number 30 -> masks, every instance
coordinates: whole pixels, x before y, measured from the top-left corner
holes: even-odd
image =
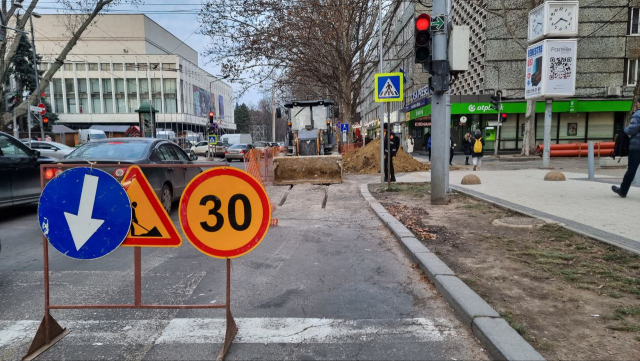
[[[232,228],[237,231],[243,231],[249,228],[252,216],[251,205],[248,197],[242,194],[236,194],[230,198],[228,206],[228,212],[229,222]],[[222,202],[219,197],[212,195],[207,195],[202,198],[199,204],[206,207],[209,202],[213,202],[213,207],[209,209],[208,215],[215,217],[216,221],[213,225],[209,225],[209,221],[201,222],[200,224],[203,229],[208,232],[217,232],[224,226],[224,216],[218,212],[222,206]],[[244,219],[242,224],[238,224],[236,214],[236,205],[238,201],[242,202],[244,211]]]

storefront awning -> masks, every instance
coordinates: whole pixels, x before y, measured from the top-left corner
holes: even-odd
[[[553,101],[553,113],[572,113],[595,112],[625,112],[630,111],[632,104],[632,100],[573,100]],[[451,108],[451,114],[498,114],[498,111],[491,108],[491,103],[452,103]],[[526,100],[519,102],[503,102],[500,113],[515,114],[522,114],[526,113]],[[431,115],[431,104],[424,106],[406,113],[406,122]],[[545,104],[542,100],[536,103],[536,113],[544,113]]]

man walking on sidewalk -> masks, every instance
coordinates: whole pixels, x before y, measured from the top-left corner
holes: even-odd
[[[616,186],[612,186],[613,192],[618,194],[620,197],[625,198],[636,175],[640,162],[640,110],[637,110],[633,115],[629,126],[624,129],[624,131],[630,138],[629,146],[628,167],[620,187]],[[640,99],[638,101],[637,108],[640,109]]]
[[[399,148],[399,138],[392,132],[388,130],[388,125],[386,122],[384,125],[384,161],[384,181],[387,182],[390,176],[391,182],[396,182],[394,166],[393,161],[393,157],[395,157]],[[389,159],[391,155],[390,169],[388,169]],[[388,142],[391,141],[390,148],[390,155],[388,146],[389,148]]]

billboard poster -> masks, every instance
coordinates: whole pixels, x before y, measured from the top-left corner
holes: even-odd
[[[532,99],[539,98],[542,94],[542,80],[543,66],[542,62],[543,58],[543,48],[544,42],[539,42],[528,47],[527,52],[527,60],[525,87],[525,99]]]
[[[527,50],[527,61],[525,85],[525,99],[553,98],[570,97],[575,95],[577,44],[576,39],[560,39],[556,40],[545,40],[530,46]]]
[[[210,94],[211,98],[211,112],[213,112],[214,118],[218,117],[216,116],[215,101],[216,97],[215,97],[214,93],[212,93]]]
[[[219,117],[223,119],[224,121],[224,111],[223,100],[223,96],[221,95],[218,96],[219,104]]]
[[[208,117],[208,113],[212,107],[212,96],[210,92],[200,88],[194,85],[193,88],[193,95],[194,115],[199,116]]]

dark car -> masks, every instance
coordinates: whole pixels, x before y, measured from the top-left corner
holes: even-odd
[[[160,168],[141,168],[165,209],[170,212],[173,202],[179,199],[187,184],[198,174],[202,171],[200,167],[184,168],[177,165],[193,164],[192,159],[176,144],[167,140],[152,138],[111,138],[109,139],[99,140],[84,144],[65,157],[63,163],[76,163],[80,161],[90,161],[97,164],[113,164],[113,167],[100,168],[112,174],[119,182],[125,174],[129,164],[161,164],[167,166]]]
[[[39,152],[31,149],[19,140],[5,133],[0,132],[0,208],[26,204],[37,203],[41,192],[40,175],[40,165],[54,163],[55,159],[41,156]]]
[[[256,148],[250,144],[236,144],[229,147],[225,152],[225,159],[229,162],[234,160],[238,160],[243,161],[246,153],[250,150]]]

